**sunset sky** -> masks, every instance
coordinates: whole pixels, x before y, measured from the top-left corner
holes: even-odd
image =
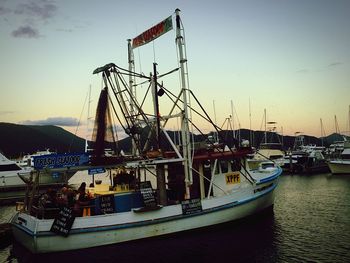
[[[101,77],[92,74],[93,69],[112,62],[127,69],[127,39],[134,37],[171,15],[179,8],[185,31],[190,87],[213,117],[215,103],[216,119],[219,126],[231,113],[232,100],[241,128],[250,128],[249,103],[251,116],[251,129],[262,130],[262,118],[266,108],[268,121],[277,121],[277,130],[286,135],[293,135],[297,132],[321,137],[320,119],[322,119],[326,135],[335,132],[335,115],[341,132],[349,131],[350,79],[350,0],[270,0],[164,1],[68,0],[57,1],[45,0],[0,0],[0,122],[39,125],[51,124],[60,126],[74,133],[79,123],[78,136],[85,137],[86,111],[83,107],[90,84],[92,88],[91,102],[91,116],[95,109],[101,87]],[[161,74],[177,67],[175,39],[175,29],[153,42],[135,50],[136,67],[148,75],[152,70],[152,61],[157,61]]]

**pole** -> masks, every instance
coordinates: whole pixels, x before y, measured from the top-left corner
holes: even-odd
[[[216,112],[215,104],[215,100],[213,100],[213,104],[214,118],[214,124],[217,125]],[[216,140],[213,142],[218,142],[218,134],[219,133],[215,132],[214,140]]]
[[[157,150],[161,149],[160,148],[160,118],[159,107],[159,103],[157,91],[158,90],[157,83],[157,74],[156,63],[153,63],[153,87],[154,105],[154,114],[156,117],[156,132]]]
[[[88,103],[87,118],[86,132],[85,145],[85,153],[89,152],[88,151],[88,140],[89,128],[90,112],[91,95],[91,84],[89,87],[88,99]]]
[[[249,123],[250,127],[249,125],[250,134],[249,138],[250,142],[250,146],[253,146],[252,138],[252,134],[251,119],[251,106],[250,97],[249,99],[249,121],[250,125]]]
[[[134,100],[132,97],[136,98],[136,89],[134,86],[134,78],[131,73],[129,76],[129,81],[130,97],[130,113],[133,118],[138,118],[133,116],[135,116],[135,109]],[[133,51],[132,46],[131,39],[128,39],[128,58],[129,72],[134,72],[135,69]],[[132,137],[132,156],[136,156],[138,153],[137,149],[137,145],[135,141],[135,139],[139,139],[138,136],[140,135],[136,134],[133,136]]]
[[[188,103],[187,94],[189,92],[186,87],[186,80],[185,76],[187,75],[186,68],[187,59],[185,58],[184,51],[184,39],[181,33],[181,22],[179,12],[181,11],[178,9],[176,9],[176,42],[178,47],[179,53],[179,58],[181,79],[181,83],[183,99],[183,107],[182,130],[182,143],[183,147],[184,167],[185,178],[186,188],[186,198],[190,198],[190,187],[193,183],[192,172],[192,165],[190,144],[189,123]]]
[[[264,115],[265,129],[265,145],[267,142],[267,129],[266,124],[267,126],[266,115],[266,109],[264,109]]]

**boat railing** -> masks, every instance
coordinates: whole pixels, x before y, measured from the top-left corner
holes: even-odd
[[[30,214],[40,219],[52,219],[56,218],[63,207],[45,207],[45,208],[34,205],[32,205],[32,209],[30,210]],[[77,217],[89,216],[94,215],[95,208],[95,204],[90,204],[86,205],[81,205],[78,207],[76,206],[68,207],[73,210],[74,216]]]

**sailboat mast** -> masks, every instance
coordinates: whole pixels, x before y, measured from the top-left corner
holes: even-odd
[[[232,124],[231,122],[232,127],[233,139],[236,139],[235,132],[234,127],[235,129],[234,122],[234,113],[233,106],[233,102],[231,99],[230,103],[231,109],[231,113],[232,119],[231,117]]]
[[[349,124],[348,129],[348,134],[350,137],[350,106],[349,104],[348,118],[348,126]]]
[[[340,134],[339,125],[338,124],[336,115],[334,116],[335,124],[335,132],[338,134]]]
[[[321,145],[323,148],[323,138],[324,140],[323,126],[322,118],[320,118],[320,124],[321,128],[320,126],[321,130]]]
[[[249,134],[250,134],[249,138],[250,142],[250,146],[253,146],[252,134],[251,119],[251,102],[249,97],[249,131],[250,129]]]
[[[184,47],[185,43],[184,38],[181,33],[181,29],[180,10],[176,9],[175,11],[176,15],[176,42],[178,47],[181,79],[181,84],[183,100],[183,107],[182,130],[182,142],[183,148],[184,166],[186,189],[186,198],[190,198],[190,190],[189,188],[193,181],[192,174],[192,168],[190,142],[189,123],[188,102],[187,95],[188,91],[186,85],[186,78],[187,74],[186,67],[187,60],[185,56]]]
[[[266,109],[264,109],[264,115],[265,129],[265,145],[267,142],[267,129],[266,124],[267,126],[266,113]]]

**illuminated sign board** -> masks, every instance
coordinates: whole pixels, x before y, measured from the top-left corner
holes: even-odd
[[[136,48],[143,45],[148,43],[162,35],[167,32],[173,29],[172,22],[172,18],[170,15],[169,17],[159,23],[151,28],[147,30],[133,39],[132,44],[132,48]]]
[[[88,164],[89,160],[89,158],[87,154],[83,153],[84,154],[78,153],[69,153],[67,154],[52,154],[48,155],[34,156],[34,168],[36,169],[53,168],[57,168],[72,167],[84,165]]]

